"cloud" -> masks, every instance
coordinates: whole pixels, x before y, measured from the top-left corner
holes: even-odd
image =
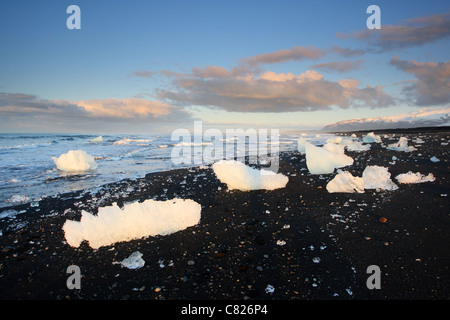
[[[291,73],[278,73],[267,71],[261,74],[247,74],[243,76],[213,77],[206,78],[188,74],[183,77],[177,77],[173,79],[173,90],[160,90],[157,98],[169,100],[173,103],[184,105],[197,105],[213,107],[217,107],[227,111],[244,112],[281,112],[327,110],[335,106],[346,108],[356,106],[383,107],[394,104],[394,100],[379,87],[358,88],[358,81],[354,79],[343,79],[336,82],[325,79],[319,72],[308,70],[300,74],[295,75]]]
[[[265,65],[294,61],[319,59],[325,55],[332,54],[344,57],[350,57],[364,54],[365,50],[356,50],[336,46],[329,49],[321,49],[310,46],[294,46],[296,47],[256,55],[238,60],[238,65],[228,69],[218,66],[195,67],[188,73],[161,72],[166,76],[172,79],[172,88],[168,90],[160,89],[156,91],[156,98],[181,106],[197,105],[223,109],[232,112],[285,112],[327,110],[337,106],[343,108],[364,106],[375,107],[384,107],[395,104],[395,100],[383,91],[382,87],[374,87],[358,88],[358,81],[353,79],[342,79],[338,82],[325,79],[323,75],[314,70],[308,70],[299,74],[264,71]],[[315,69],[339,72],[344,72],[358,69],[364,60],[344,61],[321,63],[311,67]]]
[[[312,65],[310,68],[314,69],[318,69],[326,71],[332,71],[339,72],[341,73],[359,69],[364,61],[365,60],[358,60],[354,61],[344,61],[330,62]]]
[[[339,46],[335,46],[327,50],[328,53],[337,54],[343,57],[349,58],[348,57],[358,56],[362,55],[366,53],[365,50],[361,49],[354,49],[344,48]]]
[[[416,47],[443,39],[450,36],[450,12],[441,14],[404,20],[402,24],[398,25],[381,25],[381,29],[375,30],[364,29],[358,32],[347,34],[337,33],[337,37],[346,39],[349,38],[359,39],[365,41],[370,45],[372,50],[378,51],[378,52],[410,47]]]
[[[242,63],[250,65],[267,64],[271,64],[292,61],[297,61],[307,59],[317,59],[321,57],[325,54],[324,50],[311,46],[301,47],[303,46],[296,46],[290,49],[282,49],[274,52],[268,53],[264,53],[253,56],[246,58],[241,61]]]
[[[295,46],[290,49],[283,49],[272,52],[259,54],[238,60],[238,65],[233,67],[229,70],[220,66],[210,65],[203,68],[197,67],[193,67],[189,76],[195,78],[219,78],[234,77],[251,76],[263,72],[263,66],[278,63],[282,63],[291,61],[312,60],[316,60],[330,54],[338,55],[346,58],[364,54],[364,50],[357,49],[357,50],[335,46],[329,49],[322,49],[311,46]],[[346,69],[350,70],[358,68],[362,60],[352,62],[334,63],[330,63],[327,69],[342,72]],[[165,77],[172,78],[185,78],[189,75],[186,73],[176,72],[168,70],[162,70],[158,73]],[[147,75],[144,70],[143,72],[135,75],[143,76]],[[322,65],[316,65],[318,69]],[[324,64],[323,68],[327,68]]]
[[[168,115],[173,111],[175,107],[168,104],[157,101],[151,101],[143,99],[112,99],[95,99],[79,101],[75,102],[78,106],[86,111],[91,117],[106,117],[127,119],[134,118],[149,118],[147,117],[158,118]]]
[[[218,78],[227,77],[231,74],[230,73],[229,71],[222,67],[216,66],[207,66],[206,68],[202,68],[196,67],[193,68],[192,71],[193,76],[204,78]]]
[[[143,127],[173,124],[192,121],[191,115],[182,108],[158,101],[153,101],[142,99],[95,99],[79,101],[57,100],[42,99],[34,95],[18,93],[0,93],[0,127],[5,130],[13,130],[31,128],[41,131],[58,132],[74,130],[86,132],[100,130],[107,126],[113,130],[122,125],[125,129],[130,130],[130,126],[139,125]]]
[[[67,101],[49,100],[41,99],[34,95],[19,93],[6,93],[2,92],[0,95],[0,114],[4,116],[10,115],[31,114],[37,114],[52,115],[65,114],[71,117],[84,117],[88,115],[88,113],[81,109],[76,105]]]
[[[145,70],[141,70],[139,71],[135,71],[130,74],[130,76],[134,76],[144,78],[150,78],[156,73],[151,71]]]
[[[442,105],[450,103],[450,61],[442,62],[422,62],[403,60],[401,60],[396,56],[390,60],[390,64],[403,71],[414,75],[418,79],[411,84],[404,87],[404,92],[408,95],[412,96],[414,100],[413,102],[419,105]]]

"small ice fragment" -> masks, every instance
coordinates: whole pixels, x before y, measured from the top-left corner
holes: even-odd
[[[266,293],[273,293],[275,289],[274,286],[273,286],[269,284],[268,284],[265,290]]]
[[[410,171],[408,173],[400,174],[396,176],[396,178],[399,183],[408,184],[420,183],[427,182],[431,182],[435,180],[435,178],[432,173],[428,174],[428,176],[426,176],[420,173],[421,172],[414,173]]]
[[[327,184],[326,188],[329,193],[356,193],[354,192],[360,193],[364,193],[364,180],[359,177],[355,177],[349,172],[340,172]]]
[[[400,137],[399,141],[398,142],[393,144],[389,144],[386,149],[398,151],[410,152],[418,149],[412,146],[408,146],[408,141],[406,137]]]
[[[430,162],[431,161],[435,163],[441,161],[436,157],[434,156],[430,158]]]
[[[388,168],[375,165],[371,166],[367,166],[362,175],[362,177],[364,180],[364,189],[378,189],[395,190],[399,188],[390,178],[391,174],[388,172]]]
[[[23,195],[13,195],[7,202],[15,203],[15,204],[28,202],[30,199],[27,197]]]
[[[143,254],[138,251],[134,251],[129,257],[125,259],[121,262],[120,263],[123,267],[127,267],[129,269],[138,269],[144,266],[145,262],[142,258],[142,256]]]

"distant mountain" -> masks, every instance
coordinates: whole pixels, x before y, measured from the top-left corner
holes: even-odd
[[[449,116],[450,112],[450,107],[430,107],[428,108],[423,108],[414,112],[396,115],[371,118],[364,118],[340,121],[326,126],[321,131],[334,132],[361,131],[367,130],[388,129],[414,128],[421,127],[450,126],[450,120]]]

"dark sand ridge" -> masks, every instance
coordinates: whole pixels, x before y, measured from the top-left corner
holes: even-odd
[[[371,150],[359,153],[345,152],[355,160],[353,165],[342,169],[360,177],[366,165],[387,166],[392,177],[409,171],[434,174],[435,182],[399,186],[395,191],[366,190],[363,194],[328,193],[325,186],[335,175],[310,175],[307,169],[304,156],[296,152],[282,153],[280,157],[280,172],[290,177],[286,188],[269,191],[230,191],[216,178],[211,168],[195,168],[148,174],[145,178],[106,185],[94,194],[80,191],[42,199],[38,205],[23,204],[13,209],[24,212],[15,217],[0,220],[0,299],[145,299],[188,300],[207,299],[259,300],[326,299],[450,299],[450,258],[448,247],[450,243],[449,175],[449,131],[423,131],[398,132],[391,140],[383,138],[384,145],[396,142],[400,136],[406,136],[410,145],[418,137],[425,141],[416,151],[408,153],[389,150],[378,144],[372,144]],[[173,234],[117,243],[94,250],[84,243],[77,249],[67,245],[61,228],[66,219],[79,220],[82,209],[95,213],[99,206],[150,199],[165,200],[177,197],[193,199],[202,205],[200,224]],[[124,259],[135,251],[141,251],[146,266],[136,270],[130,270],[113,263]],[[66,285],[68,265],[79,265],[82,274],[81,289],[69,290]],[[381,271],[381,290],[369,290],[366,285],[368,265],[378,265]],[[441,161],[434,163],[429,160],[436,155]],[[273,286],[274,292],[265,292],[268,285]],[[399,159],[391,164],[394,155]]]

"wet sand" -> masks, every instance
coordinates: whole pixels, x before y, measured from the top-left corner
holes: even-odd
[[[409,145],[415,145],[418,150],[410,152],[393,151],[374,143],[368,152],[345,152],[355,160],[354,165],[342,168],[359,177],[367,165],[387,166],[394,182],[397,174],[409,172],[433,173],[436,181],[418,184],[398,184],[399,189],[394,191],[367,190],[362,194],[328,193],[325,186],[335,175],[311,175],[307,169],[304,156],[297,152],[281,153],[280,158],[280,172],[290,177],[286,188],[269,191],[231,191],[217,179],[209,166],[149,174],[144,178],[105,185],[94,193],[80,191],[43,199],[37,203],[25,204],[12,208],[20,213],[13,217],[0,219],[0,300],[139,300],[200,301],[343,300],[448,300],[450,296],[450,219],[449,192],[450,166],[449,147],[450,133],[448,129],[434,130],[416,129],[399,131],[392,138],[393,131],[386,132],[391,138],[383,138],[384,132],[379,132],[385,145],[396,142],[400,136],[407,136]],[[80,220],[81,209],[96,213],[97,207],[149,199],[164,200],[174,198],[193,199],[202,205],[200,224],[172,234],[119,243],[93,250],[86,242],[76,249],[66,244],[62,227],[66,219]],[[145,266],[133,271],[113,262],[120,262],[136,251],[142,252]],[[70,265],[78,265],[81,271],[81,289],[68,289],[66,283],[69,274],[65,272]],[[380,267],[381,289],[368,289],[366,282],[369,276],[367,269],[371,264]],[[426,143],[416,145],[411,141],[419,137]],[[439,158],[440,162],[429,161],[432,156]],[[393,164],[392,155],[398,158]]]

